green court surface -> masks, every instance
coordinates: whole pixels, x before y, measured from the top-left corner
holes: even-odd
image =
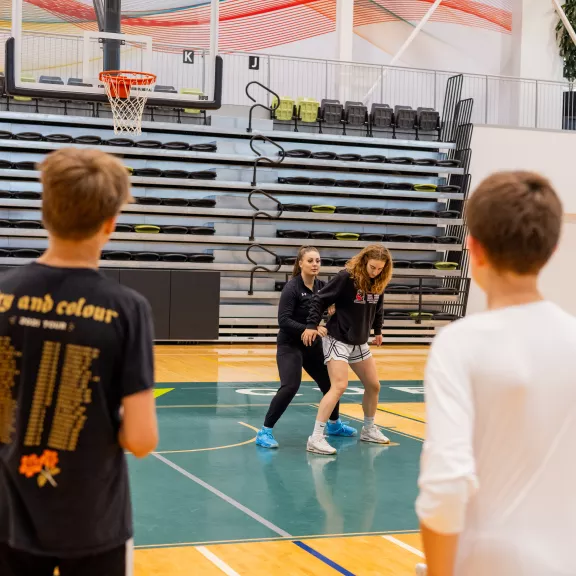
[[[272,538],[290,535],[296,537],[416,530],[418,526],[414,506],[422,441],[387,428],[386,433],[396,445],[387,447],[363,443],[356,438],[331,438],[331,442],[340,451],[336,458],[309,454],[305,449],[307,437],[312,430],[320,394],[313,383],[303,383],[300,392],[274,429],[281,448],[272,451],[257,447],[252,440],[261,426],[271,397],[277,389],[278,383],[206,383],[157,384],[157,400],[161,439],[155,455],[139,461],[129,456],[137,546],[156,546]],[[382,382],[381,402],[423,402],[421,382],[417,381]],[[362,397],[361,384],[353,382],[342,402],[360,404]],[[343,417],[359,430],[362,422]]]

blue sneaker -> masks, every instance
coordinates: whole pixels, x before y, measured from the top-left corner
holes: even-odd
[[[273,449],[278,448],[278,443],[273,436],[272,429],[263,427],[262,429],[258,431],[256,439],[256,445],[266,448]]]
[[[357,430],[338,419],[333,425],[329,420],[326,426],[326,431],[327,435],[332,436],[336,436],[351,437],[357,435]]]

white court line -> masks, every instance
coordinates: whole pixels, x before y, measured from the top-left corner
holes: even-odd
[[[384,535],[381,537],[389,541],[398,546],[422,558],[425,557],[424,553],[417,549],[411,546],[392,536]]]
[[[222,499],[243,512],[258,522],[279,535],[285,537],[291,537],[291,535],[274,524],[270,522],[258,514],[199,478],[174,463],[161,455],[157,453],[152,453],[153,456],[188,478],[211,492]]]
[[[194,548],[223,572],[228,576],[240,576],[240,575],[213,553],[203,546],[199,546]]]

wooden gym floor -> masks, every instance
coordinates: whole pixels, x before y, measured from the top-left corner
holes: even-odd
[[[311,455],[305,451],[306,440],[311,431],[320,394],[306,375],[298,395],[274,430],[281,448],[273,452],[255,446],[254,440],[278,383],[274,345],[158,346],[156,350],[156,390],[161,438],[156,454],[139,461],[129,457],[135,520],[135,576],[243,576],[300,575],[411,576],[422,555],[414,504],[421,446],[424,435],[423,372],[427,354],[426,347],[386,347],[374,350],[382,386],[377,422],[393,442],[389,447],[361,444],[356,437],[331,439],[340,452],[336,458]],[[341,405],[342,418],[360,429],[362,389],[351,372],[351,385]]]

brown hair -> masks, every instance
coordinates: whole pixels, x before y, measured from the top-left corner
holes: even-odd
[[[103,152],[91,149],[63,148],[49,155],[40,166],[43,190],[42,217],[45,228],[59,238],[73,240],[83,240],[95,235],[105,221],[117,215],[123,204],[130,200],[130,184],[128,172],[119,160]]]
[[[510,271],[521,275],[537,273],[551,257],[558,242],[560,234],[563,210],[561,202],[549,181],[536,173],[521,171],[496,173],[485,179],[476,189],[468,203],[466,213],[470,235],[482,245],[490,262],[496,269]]]
[[[376,244],[365,248],[359,253],[348,261],[345,268],[354,280],[356,288],[361,290],[365,293],[373,293],[382,294],[385,288],[391,279],[393,271],[393,264],[391,254],[385,246]],[[381,273],[374,279],[370,278],[367,272],[367,264],[370,259],[386,262]]]
[[[292,276],[293,278],[301,274],[300,262],[304,257],[308,253],[314,251],[319,254],[318,249],[312,246],[304,245],[306,246],[301,246],[298,252],[296,261],[294,265],[293,270]]]

